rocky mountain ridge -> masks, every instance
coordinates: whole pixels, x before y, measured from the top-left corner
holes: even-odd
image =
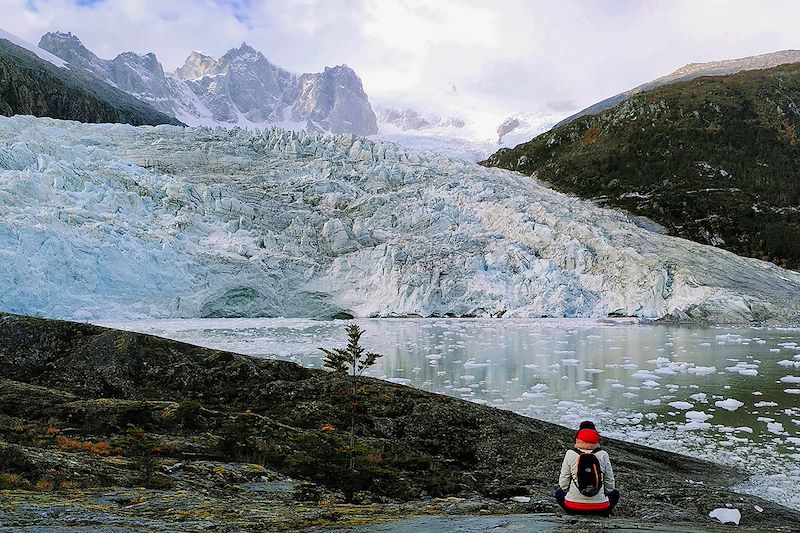
[[[785,50],[775,52],[735,59],[713,61],[702,63],[690,63],[678,69],[671,73],[596,103],[558,122],[555,127],[564,125],[580,117],[599,113],[614,107],[635,95],[665,85],[690,80],[703,76],[722,76],[744,71],[771,68],[779,65],[800,62],[800,50]]]
[[[65,63],[58,58],[5,32],[0,29],[0,115],[9,116],[18,114],[40,116],[87,122],[119,122],[137,125],[182,124],[178,121],[128,94],[92,77],[65,67]]]
[[[52,32],[42,36],[40,47],[67,61],[74,68],[82,69],[167,113],[178,117],[189,125],[266,126],[291,123],[295,126],[315,131],[369,135],[377,132],[376,120],[359,77],[346,65],[326,69],[321,73],[295,75],[271,63],[264,55],[245,43],[238,48],[231,49],[218,60],[194,51],[173,76],[165,72],[153,53],[142,55],[126,52],[111,60],[100,59],[90,51],[72,33]]]

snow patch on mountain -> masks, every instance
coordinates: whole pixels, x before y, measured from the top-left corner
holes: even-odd
[[[18,46],[26,49],[34,53],[40,58],[45,60],[61,68],[65,68],[67,64],[64,60],[39,47],[28,42],[0,28],[0,39],[5,39]]]
[[[94,125],[18,116],[0,119],[0,310],[77,319],[100,318],[266,316],[329,317],[343,312],[358,316],[431,316],[602,317],[610,314],[657,318],[668,315],[723,321],[774,320],[800,322],[800,274],[699,244],[646,231],[633,224],[626,215],[557,193],[528,177],[348,135],[329,136],[272,129],[261,132],[225,129]]]

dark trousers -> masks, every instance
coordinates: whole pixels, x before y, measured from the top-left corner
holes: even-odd
[[[620,499],[620,493],[616,488],[606,495],[608,496],[610,506],[607,510],[599,511],[578,511],[571,509],[567,509],[565,506],[565,500],[566,492],[559,488],[558,488],[554,495],[557,502],[568,514],[596,514],[609,516]]]

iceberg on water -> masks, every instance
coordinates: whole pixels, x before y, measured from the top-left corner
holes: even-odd
[[[708,516],[715,519],[719,520],[722,524],[728,523],[732,523],[738,525],[741,519],[741,513],[738,509],[734,508],[716,508],[710,512]]]
[[[87,124],[19,116],[0,118],[0,310],[75,319],[258,316],[317,317],[347,316],[419,316],[604,317],[611,314],[651,318],[668,316],[731,321],[799,321],[800,275],[761,261],[742,258],[719,249],[647,231],[633,224],[625,214],[561,194],[526,176],[347,135],[327,136],[276,129],[261,131]]]

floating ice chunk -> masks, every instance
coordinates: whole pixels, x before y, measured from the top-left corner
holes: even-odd
[[[654,373],[660,375],[676,375],[679,373],[669,367],[660,367],[656,369],[655,368]]]
[[[645,399],[643,403],[646,405],[656,406],[661,404],[661,400],[659,399],[655,399],[649,400],[651,399]]]
[[[726,367],[725,370],[729,372],[736,373],[741,375],[754,376],[758,374],[758,365],[756,364],[742,362],[738,362],[735,366],[731,367]]]
[[[580,359],[568,358],[566,359],[561,359],[561,363],[565,365],[577,365],[581,363]]]
[[[676,409],[683,410],[691,409],[694,406],[691,403],[683,401],[676,401],[674,402],[670,402],[668,405]]]
[[[477,404],[481,404],[483,405],[488,403],[488,401],[484,399],[480,399],[474,398],[476,399],[472,399],[468,400],[470,401]]]
[[[661,378],[658,376],[652,372],[645,370],[639,370],[631,375],[634,379],[649,380],[657,380]]]
[[[428,359],[433,360],[437,360],[442,358],[442,355],[440,354],[429,354],[425,356]]]
[[[760,401],[762,402],[757,402],[752,405],[757,408],[766,407],[773,407],[778,406],[778,403],[770,401]]]
[[[723,343],[740,344],[744,341],[741,335],[735,334],[724,334],[720,335],[717,335],[716,338],[718,341],[722,341]]]
[[[784,393],[798,395],[796,394],[800,394],[800,389],[797,389],[792,388],[788,389],[784,389]]]
[[[535,392],[544,392],[548,390],[549,388],[547,384],[542,383],[538,383],[534,385],[530,388]]]
[[[793,367],[800,368],[800,361],[784,360],[780,360],[777,364],[781,366],[788,367]]]
[[[751,427],[742,426],[734,428],[736,432],[752,434],[754,431]]]
[[[786,375],[788,376],[783,376],[780,380],[780,382],[785,383],[790,383],[794,384],[796,383],[800,383],[800,376]]]
[[[776,422],[768,422],[767,425],[767,431],[768,431],[775,434],[781,434],[784,432],[784,428],[782,423]]]
[[[703,422],[714,417],[713,416],[704,412],[698,411],[692,411],[685,412],[686,419],[695,422]]]
[[[687,367],[687,372],[692,373],[698,375],[707,375],[715,373],[717,370],[715,366],[693,366],[688,368]]]
[[[649,420],[654,420],[658,418],[658,414],[656,413],[646,413],[643,417]]]
[[[625,386],[624,384],[620,383],[614,383],[610,385],[612,386],[610,387],[615,388],[624,388]]]
[[[533,363],[529,364],[525,364],[524,367],[524,368],[529,369],[537,369],[538,367],[538,365],[536,364],[532,364]]]
[[[589,368],[583,370],[585,371],[585,372],[593,374],[597,374],[605,372],[603,369]]]
[[[696,393],[689,396],[692,399],[698,402],[703,403],[707,403],[707,395],[708,394],[700,392],[702,393]]]
[[[706,430],[711,428],[711,424],[706,422],[691,421],[678,427],[678,429],[691,430]]]
[[[584,380],[581,380],[576,382],[576,385],[582,387],[588,386],[592,385],[592,382]]]
[[[734,411],[744,405],[744,403],[735,399],[730,398],[725,400],[720,401],[716,401],[714,405],[723,409],[730,411]]]
[[[649,380],[642,383],[642,386],[648,388],[659,388],[660,384],[658,382],[651,380]]]
[[[639,396],[636,394],[631,392],[627,392],[623,394],[624,397],[629,398],[633,398]]]
[[[794,445],[800,445],[800,438],[798,437],[788,437],[787,436],[786,441]]]

